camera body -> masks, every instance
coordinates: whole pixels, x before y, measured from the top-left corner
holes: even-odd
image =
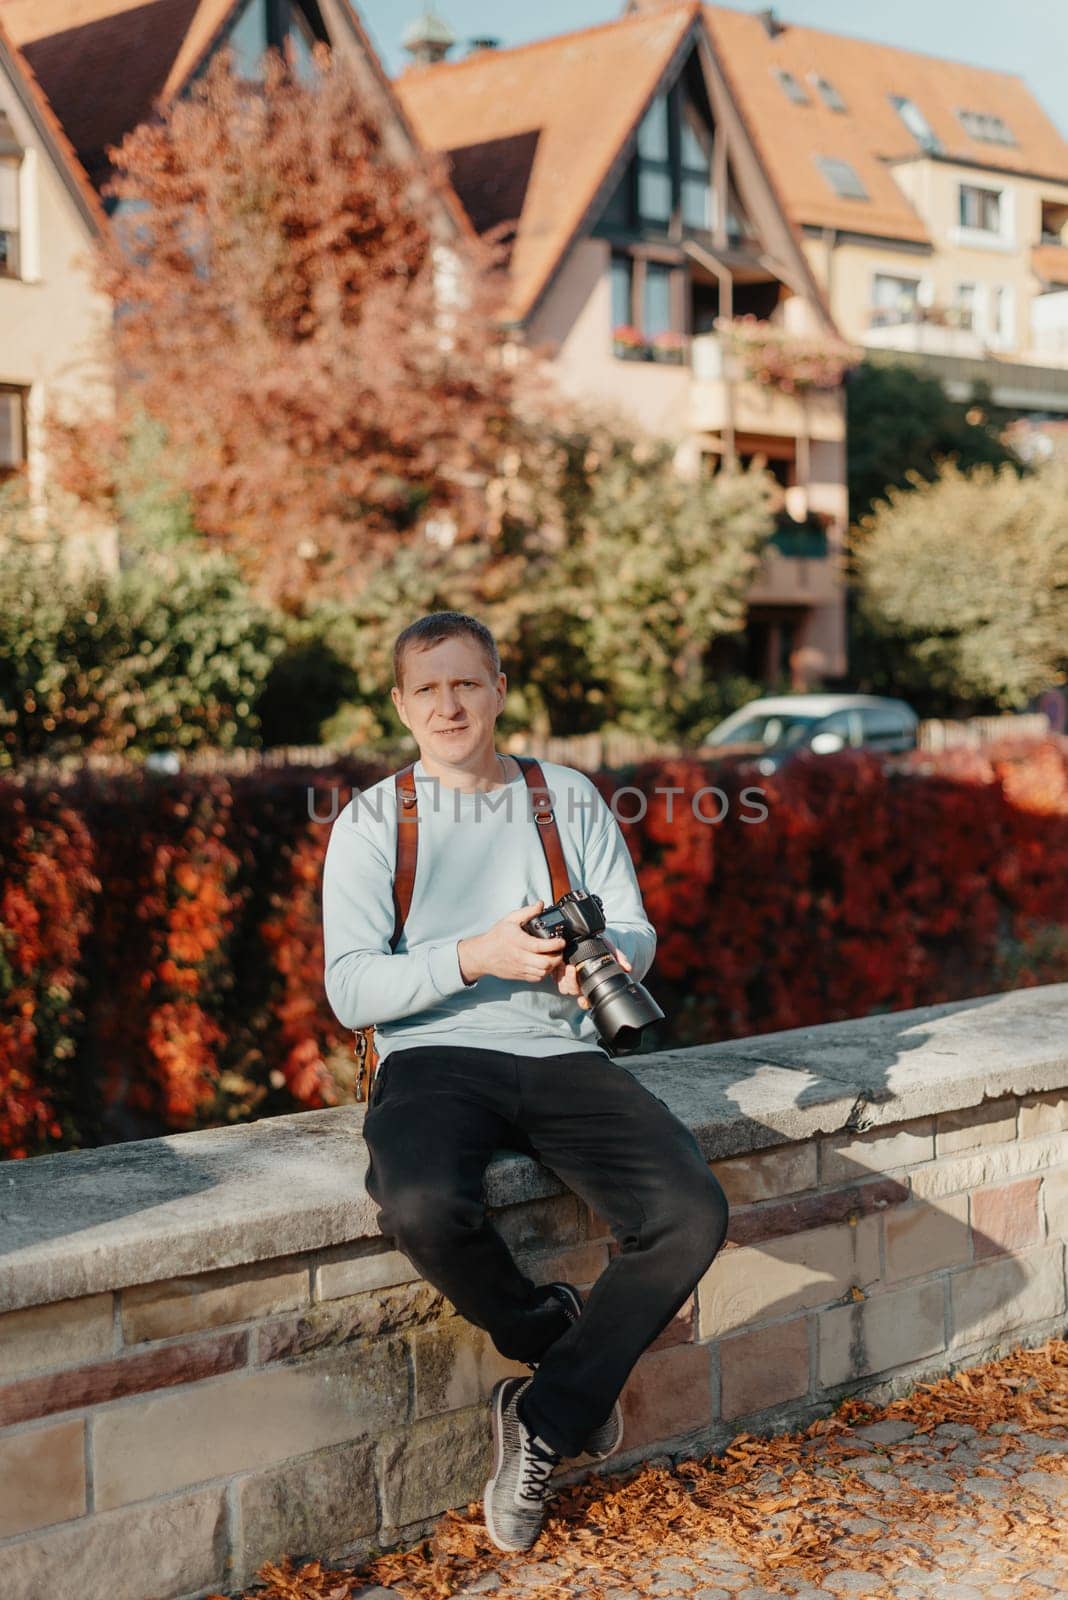
[[[600,935],[606,926],[601,897],[574,889],[522,925],[526,932],[541,939],[565,938],[563,961],[576,969],[580,992],[586,998],[602,1045],[612,1055],[630,1054],[642,1049],[644,1029],[664,1018],[664,1013],[642,984],[630,979]]]
[[[604,930],[606,924],[603,912],[603,903],[599,896],[578,891],[567,892],[555,903],[523,925],[524,930],[536,937],[550,939],[563,936],[571,945],[586,937],[593,937]],[[568,964],[573,964],[573,957],[569,948],[565,946],[565,956]]]

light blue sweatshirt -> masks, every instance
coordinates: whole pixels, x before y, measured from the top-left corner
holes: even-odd
[[[410,913],[395,953],[391,953],[397,803],[392,775],[352,798],[333,823],[324,862],[323,901],[326,994],[337,1019],[349,1029],[376,1024],[376,1046],[382,1060],[394,1049],[435,1044],[478,1047],[536,1056],[600,1048],[592,1019],[573,996],[562,996],[551,977],[535,983],[484,976],[468,986],[460,972],[457,942],[482,933],[503,916],[537,900],[552,904],[551,882],[523,775],[489,792],[460,792],[429,776],[418,760],[414,769],[418,798],[418,860]],[[607,926],[604,936],[632,962],[631,976],[640,982],[653,962],[657,937],[644,912],[633,864],[618,824],[591,780],[572,768],[542,761],[572,887],[601,895]]]

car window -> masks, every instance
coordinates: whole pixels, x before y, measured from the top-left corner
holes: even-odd
[[[861,714],[863,739],[865,743],[874,747],[899,747],[904,743],[911,743],[913,736],[912,725],[893,707],[871,707],[862,709]]]
[[[848,746],[853,742],[852,733],[854,712],[847,710],[842,710],[824,717],[813,731],[834,733],[840,735]]]
[[[791,747],[802,742],[809,731],[816,726],[818,719],[814,717],[780,712],[764,712],[755,714],[727,732],[718,732],[712,736],[711,743],[759,743],[766,746]]]

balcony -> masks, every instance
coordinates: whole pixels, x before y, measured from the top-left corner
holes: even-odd
[[[929,308],[913,305],[894,310],[880,308],[872,313],[872,323],[863,335],[863,343],[866,348],[893,350],[912,354],[980,358],[985,354],[985,342],[970,324],[967,314],[953,308]]]
[[[814,607],[833,604],[840,599],[842,582],[838,559],[831,560],[832,552],[823,522],[811,516],[802,523],[784,515],[778,518],[775,530],[765,549],[761,564],[749,592],[749,604]]]
[[[844,413],[841,389],[812,389],[803,394],[788,394],[773,386],[740,376],[737,359],[728,352],[724,339],[716,333],[693,337],[690,347],[692,378],[689,421],[692,429],[701,432],[719,432],[732,425],[736,434],[796,438],[805,436],[818,441],[840,442],[844,437]]]

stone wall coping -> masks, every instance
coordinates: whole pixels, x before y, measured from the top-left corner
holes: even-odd
[[[368,1156],[361,1135],[364,1107],[347,1106],[7,1163],[0,1167],[0,1312],[237,1265],[378,1239],[377,1208],[364,1187]],[[692,1129],[709,1161],[829,1134],[857,1132],[981,1105],[984,1101],[1068,1087],[1068,982],[631,1058],[620,1063]],[[501,1151],[486,1171],[487,1204],[498,1208],[565,1191],[556,1176],[524,1154]]]

